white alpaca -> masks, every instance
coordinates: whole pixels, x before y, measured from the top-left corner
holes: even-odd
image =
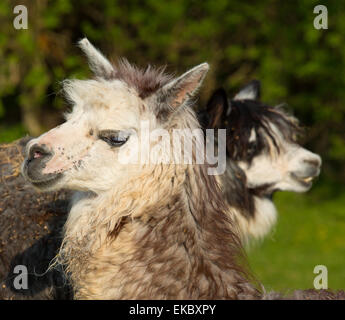
[[[80,45],[90,60],[90,64],[97,77],[93,80],[82,81],[76,80],[65,82],[65,92],[74,106],[72,113],[66,116],[66,123],[27,143],[26,159],[23,165],[23,175],[39,190],[55,190],[63,187],[80,191],[75,195],[65,227],[63,243],[57,261],[63,263],[74,287],[76,299],[186,299],[255,298],[261,296],[249,281],[245,266],[237,264],[242,252],[235,228],[225,213],[227,210],[215,177],[207,174],[208,164],[195,164],[196,155],[203,150],[202,139],[195,139],[195,147],[186,155],[194,160],[192,164],[170,162],[166,164],[162,161],[166,154],[163,150],[153,153],[154,162],[146,164],[131,162],[126,164],[119,161],[119,154],[126,154],[131,161],[132,150],[143,150],[140,142],[142,137],[141,122],[148,121],[151,130],[162,129],[172,134],[173,130],[187,129],[194,130],[200,127],[193,110],[189,106],[194,95],[205,77],[208,67],[206,63],[199,65],[174,80],[151,67],[142,72],[124,61],[115,69],[85,38]],[[174,161],[180,155],[173,153]]]

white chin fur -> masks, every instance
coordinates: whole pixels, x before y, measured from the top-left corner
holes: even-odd
[[[247,243],[251,240],[259,240],[266,236],[272,229],[276,223],[277,219],[277,212],[276,208],[274,204],[270,199],[264,198],[255,197],[255,214],[254,218],[247,219],[241,214],[239,212],[235,212],[235,218],[238,222],[241,236],[242,240]]]

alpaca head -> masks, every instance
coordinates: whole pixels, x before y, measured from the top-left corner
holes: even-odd
[[[230,101],[227,97],[226,92],[222,89],[217,90],[210,99],[207,108],[207,121],[203,120],[207,128],[227,128],[227,149],[228,157],[236,162],[245,173],[248,188],[258,189],[268,195],[277,190],[285,190],[299,192],[304,192],[310,189],[313,179],[320,174],[321,159],[318,155],[311,152],[299,145],[296,140],[301,130],[296,119],[288,114],[279,107],[270,107],[260,102],[260,82],[253,81],[246,86]]]
[[[90,66],[96,77],[92,80],[69,80],[64,82],[64,92],[73,106],[72,112],[66,115],[66,122],[35,139],[31,140],[26,147],[26,157],[22,170],[25,177],[37,188],[43,190],[54,190],[62,187],[79,190],[87,190],[97,193],[105,191],[132,175],[139,174],[142,166],[135,158],[139,155],[136,151],[145,152],[140,144],[147,129],[150,131],[168,128],[174,125],[174,116],[182,113],[178,126],[183,127],[189,116],[193,119],[192,111],[186,107],[202,82],[208,70],[208,64],[204,63],[192,69],[181,76],[174,79],[164,74],[162,69],[154,69],[149,67],[142,71],[131,65],[126,61],[121,61],[116,68],[97,50],[90,43],[87,39],[82,39],[79,44],[89,60]],[[157,164],[162,153],[157,152],[150,155]],[[154,142],[144,139],[151,147]],[[127,160],[121,161],[121,157]],[[184,112],[187,116],[183,117]]]

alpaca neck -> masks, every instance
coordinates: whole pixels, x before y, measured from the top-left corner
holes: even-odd
[[[247,179],[245,173],[234,161],[228,160],[227,163],[227,169],[224,175],[220,176],[219,180],[222,187],[222,192],[223,196],[226,200],[228,207],[227,213],[232,216],[239,228],[241,238],[247,245],[253,239],[257,240],[261,239],[269,233],[276,222],[277,218],[277,210],[271,198],[267,196],[267,188],[271,187],[267,185],[254,189],[249,189],[247,186]]]
[[[268,198],[264,197],[254,196],[255,213],[253,218],[248,221],[248,230],[251,237],[255,239],[261,239],[268,234],[276,223],[277,219],[277,210],[272,200]]]
[[[261,240],[271,231],[273,227],[276,223],[277,217],[277,212],[276,208],[274,204],[270,199],[261,197],[253,196],[254,211],[252,216],[249,217],[245,216],[239,208],[235,208],[231,211],[234,215],[234,219],[239,226],[240,234],[242,240],[246,245],[250,245],[253,240]]]
[[[235,298],[248,295],[255,296],[256,292],[241,273],[235,261],[240,252],[236,236],[229,230],[225,215],[221,210],[222,202],[215,195],[219,194],[213,177],[207,177],[205,172],[195,172],[195,167],[191,166],[183,173],[176,175],[176,169],[172,168],[165,170],[164,181],[159,185],[154,181],[150,188],[141,188],[135,192],[130,188],[116,196],[88,198],[83,199],[75,203],[67,223],[63,249],[67,267],[76,291],[76,298],[128,299],[167,298],[173,299],[208,298]],[[114,205],[111,215],[108,211],[110,198]],[[207,190],[202,179],[206,179],[212,189]],[[90,225],[82,230],[80,223],[84,224],[87,219]],[[87,214],[77,212],[83,208],[90,210]],[[150,186],[150,179],[146,176],[145,180]],[[118,232],[112,232],[118,227]],[[121,226],[120,221],[125,221]]]

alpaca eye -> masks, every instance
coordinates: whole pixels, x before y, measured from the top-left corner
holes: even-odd
[[[128,139],[124,137],[112,136],[110,138],[109,136],[106,140],[107,143],[113,146],[120,146],[124,144],[127,140]]]
[[[99,136],[101,140],[105,141],[107,143],[111,146],[115,147],[119,147],[126,143],[129,137],[129,135],[124,133],[120,131],[102,131]]]

